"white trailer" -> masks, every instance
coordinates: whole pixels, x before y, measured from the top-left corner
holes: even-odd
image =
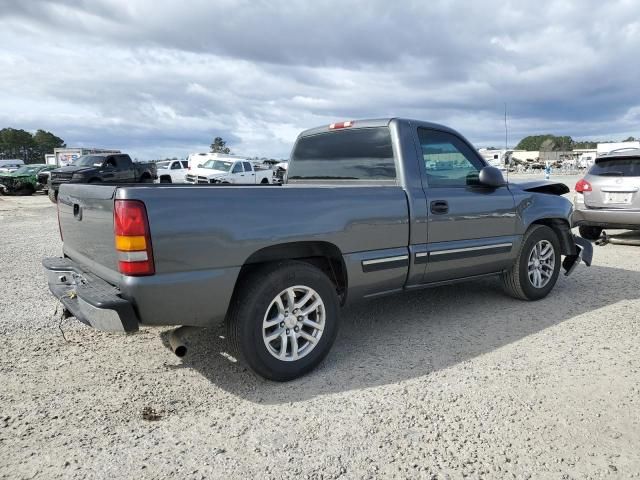
[[[69,148],[66,147],[62,148],[58,148],[54,149],[54,154],[55,159],[53,164],[60,166],[67,166],[81,156],[90,154],[109,153],[121,153],[120,150],[93,148],[86,148],[82,147],[76,148]]]

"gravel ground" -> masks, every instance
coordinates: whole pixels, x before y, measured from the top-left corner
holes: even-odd
[[[504,297],[496,279],[433,289],[377,300],[344,312],[340,335],[328,359],[313,374],[283,385],[260,380],[225,356],[226,345],[219,328],[190,337],[191,353],[181,361],[167,350],[166,330],[148,328],[129,336],[99,333],[71,319],[62,324],[65,340],[53,315],[55,307],[40,266],[41,257],[60,253],[55,209],[43,195],[27,198],[0,197],[0,286],[0,329],[4,343],[0,360],[0,478],[406,478],[640,478],[640,247],[606,245],[596,248],[594,266],[578,268],[571,278],[561,277],[555,290],[543,302],[527,303]],[[144,409],[153,409],[158,419],[144,420]]]

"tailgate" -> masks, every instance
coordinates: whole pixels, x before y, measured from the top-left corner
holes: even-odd
[[[63,184],[60,189],[58,200],[59,218],[63,241],[64,253],[73,260],[85,265],[96,274],[108,281],[115,282],[119,277],[117,266],[117,257],[114,242],[113,217],[114,197],[117,187],[113,186],[88,184]]]

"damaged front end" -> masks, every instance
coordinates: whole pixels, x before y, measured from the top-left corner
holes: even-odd
[[[0,177],[0,192],[4,195],[19,195],[30,194],[34,192],[35,188],[33,184],[30,180],[30,178],[16,177],[8,176]]]

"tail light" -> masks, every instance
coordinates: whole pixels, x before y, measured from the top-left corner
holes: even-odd
[[[575,187],[575,191],[579,193],[588,192],[592,191],[592,187],[590,183],[584,179],[581,179],[576,183]]]
[[[122,274],[130,276],[144,276],[153,275],[155,271],[150,234],[148,219],[144,203],[136,200],[115,200],[114,219],[115,247],[117,252],[119,270]]]

